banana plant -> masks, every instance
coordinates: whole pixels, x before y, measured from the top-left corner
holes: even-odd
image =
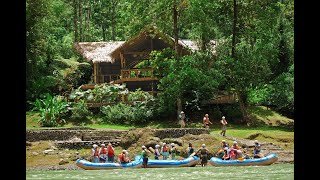
[[[36,99],[36,101],[30,103],[35,107],[32,109],[40,112],[40,116],[39,125],[43,127],[55,127],[61,125],[65,123],[65,121],[62,117],[64,113],[68,112],[69,103],[65,101],[65,99],[61,96],[53,96],[49,94],[47,94],[44,99]]]

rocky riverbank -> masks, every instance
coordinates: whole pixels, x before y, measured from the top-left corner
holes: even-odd
[[[201,144],[206,144],[206,146],[211,153],[209,155],[210,157],[218,151],[222,137],[218,135],[200,134],[196,135],[187,133],[188,134],[181,134],[181,136],[173,137],[163,136],[166,132],[164,129],[160,137],[156,134],[160,132],[153,129],[145,128],[141,129],[134,129],[129,131],[118,138],[119,142],[118,146],[115,146],[115,155],[119,154],[123,149],[127,149],[129,153],[129,157],[133,160],[134,156],[140,153],[142,144],[148,147],[153,147],[157,144],[162,144],[163,142],[176,144],[179,154],[176,158],[185,158],[187,155],[187,148],[190,141],[192,143],[194,148],[197,149],[201,147]],[[78,158],[89,159],[90,155],[90,147],[86,146],[74,149],[56,147],[57,141],[45,140],[47,141],[42,141],[26,142],[26,170],[75,170],[80,168],[75,165],[75,162]],[[279,159],[277,163],[294,163],[294,152],[293,151],[284,150],[268,142],[261,142],[263,151],[264,154],[271,153],[276,153],[279,155]],[[252,153],[253,147],[253,140],[249,139],[244,139],[226,136],[228,137],[223,137],[230,145],[235,139],[240,146],[248,149],[249,154]],[[68,144],[72,141],[80,141],[80,139],[74,138],[68,140]],[[105,138],[104,141],[108,141]]]

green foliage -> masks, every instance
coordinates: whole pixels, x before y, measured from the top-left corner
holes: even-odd
[[[270,86],[269,84],[265,84],[265,85],[261,87],[257,87],[253,89],[250,89],[248,93],[248,101],[250,104],[257,105],[269,105],[271,104],[270,99]]]
[[[275,105],[277,110],[280,110],[286,112],[286,114],[290,114],[292,116],[294,112],[294,65],[290,65],[288,72],[285,72],[280,75],[272,82],[271,81],[272,86],[270,91],[270,100],[273,105]]]
[[[65,101],[64,97],[60,96],[53,96],[49,94],[47,94],[44,99],[36,99],[36,101],[30,103],[34,106],[34,110],[40,111],[40,115],[41,119],[39,121],[39,125],[45,127],[54,127],[65,124],[65,120],[62,118],[64,114],[68,111],[69,103]]]
[[[162,77],[158,86],[158,88],[163,92],[159,96],[160,100],[157,102],[162,103],[163,108],[159,108],[166,112],[170,113],[174,111],[175,103],[177,98],[182,98],[182,104],[184,104],[188,107],[192,109],[199,109],[199,106],[203,100],[206,100],[212,98],[219,85],[218,81],[223,78],[215,69],[208,67],[208,64],[212,64],[213,58],[210,53],[195,53],[191,55],[182,57],[178,60],[174,59],[174,54],[166,49],[164,51],[158,52],[154,52],[151,57],[153,66],[157,74]]]
[[[153,96],[151,95],[147,92],[142,91],[140,88],[136,90],[137,91],[131,92],[128,94],[128,101],[130,102],[139,101],[143,101],[148,102],[152,100],[153,100]]]
[[[103,84],[97,84],[93,90],[89,89],[85,91],[83,91],[80,87],[77,89],[71,92],[69,96],[69,99],[76,101],[83,100],[86,102],[99,102],[110,103],[114,103],[119,101],[119,97],[122,95],[128,94],[128,89],[124,87],[126,86],[124,85],[119,85],[117,84],[113,85],[105,83],[101,83]]]
[[[92,113],[88,108],[87,105],[84,100],[81,100],[77,102],[73,102],[71,107],[71,111],[72,113],[71,118],[72,118],[76,120],[86,120],[90,115],[91,117]]]
[[[110,105],[101,107],[100,111],[104,114],[103,119],[104,122],[122,124],[138,124],[147,122],[150,118],[152,118],[153,113],[151,108],[147,106],[144,102],[140,102],[133,105],[130,105],[121,103],[111,106]]]

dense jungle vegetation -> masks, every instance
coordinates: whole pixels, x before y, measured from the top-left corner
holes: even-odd
[[[230,116],[236,116],[250,124],[252,118],[247,110],[248,106],[257,105],[267,106],[293,119],[294,116],[294,0],[266,0],[262,1],[248,0],[115,0],[26,0],[26,104],[28,112],[34,109],[40,112],[42,126],[57,126],[62,124],[66,121],[87,118],[96,115],[102,116],[101,122],[124,123],[143,123],[149,120],[159,120],[177,113],[177,99],[184,109],[197,112],[202,109],[201,101],[215,97],[215,92],[222,90],[238,93],[239,103],[230,107],[225,107],[221,110],[214,110],[218,119],[222,111]],[[80,56],[73,48],[74,42],[91,42],[127,40],[149,25],[155,26],[161,31],[176,39],[190,39],[196,41],[200,47],[199,51],[188,56],[178,57],[173,48],[151,53],[151,66],[156,69],[161,69],[162,78],[159,84],[159,88],[162,92],[160,96],[153,97],[139,90],[129,93],[125,86],[112,86],[104,83],[94,90],[84,91],[79,89],[80,85],[92,82],[92,65]],[[96,112],[87,108],[86,102],[107,102],[111,105],[102,107]],[[121,103],[118,96],[122,94],[130,94],[129,100],[130,104]],[[218,42],[214,55],[208,44],[212,39]]]

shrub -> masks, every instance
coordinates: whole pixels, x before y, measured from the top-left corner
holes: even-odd
[[[78,120],[84,120],[82,119],[86,120],[88,115],[89,116],[93,114],[92,113],[91,110],[90,112],[84,100],[80,100],[80,101],[72,103],[71,113],[72,112],[71,118]]]
[[[49,94],[47,94],[44,99],[38,99],[37,97],[36,101],[31,103],[34,107],[33,111],[34,110],[38,110],[40,112],[40,116],[39,125],[43,127],[54,127],[65,124],[65,120],[62,117],[68,110],[69,103],[65,101],[64,97],[62,96],[53,96]]]
[[[112,106],[110,105],[101,107],[101,112],[104,114],[103,119],[104,122],[112,123],[116,123],[135,124],[144,123],[151,118],[153,114],[152,112],[153,112],[151,108],[147,106],[145,102],[138,102],[133,105],[126,104],[120,103]]]

